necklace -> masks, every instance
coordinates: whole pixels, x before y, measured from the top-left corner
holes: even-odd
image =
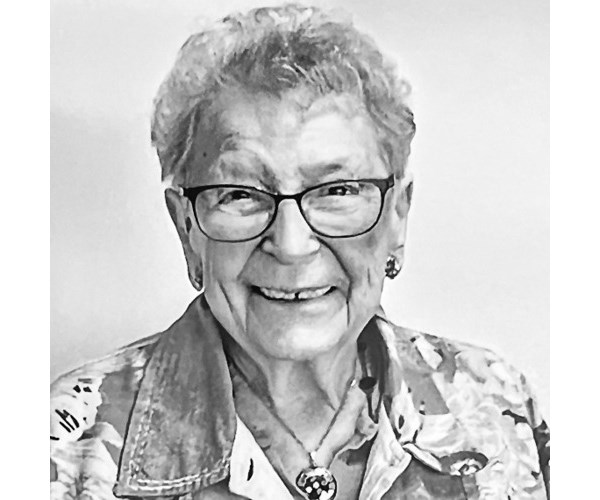
[[[296,485],[300,492],[304,495],[307,500],[333,500],[337,493],[337,481],[329,469],[323,466],[319,466],[316,462],[315,456],[333,427],[345,402],[350,389],[356,385],[356,377],[351,379],[346,388],[340,404],[326,430],[313,451],[308,451],[303,443],[277,412],[272,402],[268,404],[260,397],[242,371],[232,364],[236,371],[249,389],[267,409],[283,428],[290,435],[309,457],[310,465],[302,470],[298,475],[296,479]]]

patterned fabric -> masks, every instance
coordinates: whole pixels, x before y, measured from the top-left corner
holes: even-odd
[[[121,349],[109,357],[93,362],[59,378],[51,387],[51,499],[102,500],[120,498],[174,498],[189,500],[248,498],[258,500],[282,500],[294,498],[274,470],[252,434],[235,413],[229,375],[217,325],[205,302],[199,297],[169,330]],[[376,432],[370,450],[358,499],[452,499],[548,499],[549,461],[549,435],[527,382],[522,375],[491,351],[394,326],[381,315],[374,318],[386,355],[386,379]]]

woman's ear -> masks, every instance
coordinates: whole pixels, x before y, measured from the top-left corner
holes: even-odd
[[[185,251],[185,247],[189,245],[191,227],[188,221],[187,223],[185,219],[189,219],[189,200],[181,195],[174,189],[169,188],[165,190],[165,201],[171,218],[176,228],[177,232]]]
[[[402,267],[404,261],[404,249],[406,238],[408,214],[411,206],[413,187],[413,176],[410,171],[406,171],[400,183],[396,199],[395,212],[396,219],[395,224],[394,239],[392,242],[391,254]]]
[[[196,224],[191,206],[189,200],[180,194],[174,189],[169,188],[165,190],[165,200],[169,213],[177,231],[183,250],[187,265],[189,279],[193,286],[198,290],[202,290],[203,280],[203,270],[201,256],[197,247],[196,249],[191,235]]]
[[[404,174],[402,180],[400,181],[399,192],[398,197],[396,201],[396,211],[399,217],[406,218],[410,209],[411,204],[412,200],[413,188],[413,176],[412,172],[407,170]]]

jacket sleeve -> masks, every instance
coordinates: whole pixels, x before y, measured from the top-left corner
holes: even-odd
[[[530,385],[524,375],[521,374],[520,376],[524,394],[526,399],[527,415],[528,423],[532,429],[537,448],[541,472],[543,476],[545,486],[549,498],[550,484],[550,437],[549,428],[542,416],[540,412],[537,400]]]
[[[493,351],[464,343],[451,342],[448,357],[455,362],[449,364],[453,373],[452,381],[449,385],[460,403],[464,400],[464,407],[454,408],[455,412],[461,413],[462,421],[471,416],[477,423],[477,417],[486,414],[485,409],[489,410],[490,417],[488,421],[481,421],[481,431],[471,429],[476,440],[485,435],[484,430],[500,433],[505,441],[504,456],[487,456],[492,460],[500,460],[515,478],[515,487],[520,488],[518,495],[512,498],[546,498],[549,494],[549,437],[548,428],[540,413],[538,403],[530,384],[520,370],[515,367]],[[470,397],[476,401],[481,398],[480,405],[467,411],[470,399],[468,395],[471,386]],[[478,475],[483,479],[486,474],[491,477],[494,467],[488,467]],[[497,484],[498,477],[489,483]],[[535,481],[531,482],[531,475]]]
[[[50,406],[50,499],[55,500],[67,500],[83,498],[94,498],[100,500],[113,500],[112,487],[116,477],[117,467],[107,448],[107,444],[118,447],[122,446],[122,439],[111,424],[97,420],[98,408],[102,403],[101,387],[102,375],[81,370],[62,377],[52,384]]]
[[[117,500],[112,491],[117,475],[117,465],[122,447],[128,415],[150,351],[159,335],[153,335],[120,349],[105,357],[88,363],[60,377],[50,385],[50,483],[52,500],[92,499],[99,500]]]

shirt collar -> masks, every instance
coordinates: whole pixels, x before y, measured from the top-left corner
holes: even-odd
[[[117,496],[159,496],[180,495],[210,486],[229,477],[236,427],[236,416],[232,393],[231,380],[221,340],[220,328],[203,297],[197,297],[181,317],[160,337],[148,362],[132,412],[120,461],[117,481],[114,491]],[[408,442],[411,426],[417,428],[419,416],[413,406],[411,411],[396,402],[410,400],[402,383],[405,372],[394,344],[408,340],[398,337],[380,309],[375,318],[386,347],[386,382],[385,393],[397,395],[405,391],[406,398],[388,398],[388,408],[379,408],[379,414],[389,419],[389,429]],[[427,364],[421,363],[417,370],[428,369]],[[428,457],[420,457],[418,453],[414,456],[426,462]],[[402,426],[398,425],[399,416],[403,416]]]

